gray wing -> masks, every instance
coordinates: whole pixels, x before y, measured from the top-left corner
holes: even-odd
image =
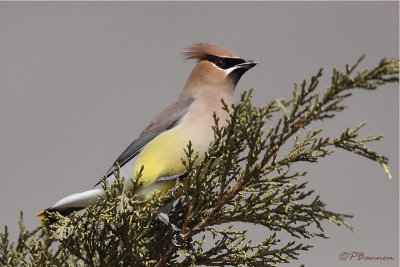
[[[181,98],[166,108],[160,113],[156,116],[154,120],[149,123],[149,124],[141,134],[142,135],[154,132],[162,132],[170,129],[174,127],[179,121],[188,111],[191,105],[196,99],[190,98]]]
[[[140,136],[129,145],[115,161],[108,171],[106,173],[106,177],[108,177],[114,173],[117,169],[117,163],[121,167],[138,155],[145,146],[151,141],[159,135],[164,132],[175,127],[188,111],[191,105],[195,100],[192,98],[186,98],[184,99],[180,99],[169,106],[160,113],[146,128],[140,135]],[[101,180],[94,186],[97,186],[103,180]]]
[[[115,161],[108,171],[106,172],[106,176],[108,177],[112,174],[113,174],[116,169],[117,171],[117,163],[118,163],[120,167],[124,166],[128,161],[136,156],[142,149],[145,145],[151,141],[161,133],[162,132],[154,132],[148,134],[142,135],[137,139],[132,142],[122,153]]]

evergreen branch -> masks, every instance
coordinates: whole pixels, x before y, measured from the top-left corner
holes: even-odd
[[[309,189],[307,182],[298,182],[297,179],[306,177],[307,173],[298,169],[296,164],[300,162],[317,163],[320,158],[331,156],[337,147],[380,163],[387,171],[388,158],[372,150],[366,145],[370,142],[380,140],[382,136],[359,137],[359,131],[366,123],[361,123],[357,127],[345,129],[339,136],[325,136],[324,129],[310,129],[312,122],[331,119],[345,108],[344,100],[351,96],[351,90],[359,89],[372,90],[386,83],[398,82],[399,59],[382,59],[372,71],[364,70],[356,72],[364,56],[351,65],[346,65],[344,73],[334,68],[331,79],[331,83],[322,94],[317,90],[322,73],[322,68],[309,80],[294,84],[292,98],[288,100],[279,98],[260,108],[254,107],[251,102],[252,90],[243,93],[238,104],[229,106],[222,102],[224,108],[230,115],[227,125],[221,126],[218,118],[214,116],[214,140],[203,160],[196,164],[198,157],[189,142],[186,152],[187,158],[181,160],[188,171],[188,178],[184,183],[184,196],[177,200],[170,215],[170,222],[182,229],[182,239],[174,239],[175,232],[157,220],[159,209],[171,193],[157,194],[145,201],[137,198],[133,192],[141,186],[139,176],[133,183],[133,191],[123,192],[123,177],[119,178],[119,166],[115,174],[116,182],[111,185],[103,184],[106,194],[106,198],[100,198],[95,205],[89,207],[82,213],[74,213],[67,217],[56,214],[49,215],[58,221],[46,227],[41,226],[31,231],[25,229],[21,213],[19,238],[15,244],[9,241],[7,226],[0,236],[0,265],[5,266],[219,266],[274,266],[296,260],[299,254],[310,249],[311,245],[300,243],[304,240],[318,237],[329,238],[323,229],[325,221],[354,230],[346,220],[353,216],[328,210],[325,203]],[[247,239],[247,229],[233,230],[238,222],[261,226],[265,231],[264,241],[256,243]],[[292,239],[289,243],[282,243],[278,236],[283,233],[290,235]],[[186,241],[192,240],[192,248],[187,248]]]
[[[218,224],[215,217],[222,212],[223,208],[248,187],[248,184],[263,177],[265,178],[273,171],[300,161],[307,161],[314,162],[320,157],[324,157],[333,153],[333,150],[327,150],[327,147],[333,146],[342,148],[381,163],[387,163],[387,158],[367,148],[364,143],[381,139],[378,137],[369,137],[356,141],[357,133],[362,125],[353,130],[347,130],[338,137],[332,140],[328,138],[316,140],[316,136],[323,130],[314,131],[312,134],[308,133],[305,139],[300,145],[297,141],[291,152],[281,160],[276,161],[277,153],[287,140],[303,128],[309,125],[312,121],[321,120],[334,117],[334,113],[344,110],[345,106],[339,104],[352,94],[341,94],[345,91],[356,88],[365,89],[373,89],[387,82],[398,82],[398,59],[382,59],[377,68],[369,72],[367,70],[360,72],[353,79],[350,75],[360,63],[364,55],[351,67],[346,66],[346,74],[335,69],[332,76],[332,84],[321,99],[315,90],[322,75],[322,69],[312,78],[308,87],[305,79],[302,84],[300,92],[298,92],[298,85],[294,84],[293,99],[286,102],[291,109],[290,114],[285,109],[283,118],[279,119],[278,123],[265,139],[260,139],[261,135],[253,136],[253,140],[257,140],[257,142],[247,143],[249,150],[245,169],[239,180],[230,190],[220,191],[217,204],[190,230],[185,223],[183,230],[183,240],[187,240],[211,226]],[[250,107],[243,108],[251,96],[251,91],[247,94],[243,94],[240,103],[233,110],[231,114],[231,122],[227,127],[228,136],[226,140],[234,140],[231,135],[234,131],[236,123],[240,123],[237,119],[237,114],[246,114],[249,124],[244,125],[239,129],[246,129],[250,132],[257,133],[261,132],[248,130],[259,129],[259,125],[263,126],[270,114],[268,108],[249,111]],[[344,218],[349,216],[330,212],[322,213],[319,218],[314,217],[316,211],[312,211],[311,221],[316,222],[318,227],[322,230],[319,220],[328,219],[338,224],[343,224],[351,228]],[[157,266],[163,266],[176,251],[177,247],[171,245],[169,250],[160,260]],[[288,226],[284,229],[297,238],[296,232],[302,233],[302,237],[306,237],[312,233],[305,234],[304,229],[306,225],[293,229]],[[261,161],[256,164],[256,159],[259,154],[253,155],[255,143],[259,144],[259,152],[266,151]],[[219,132],[216,128],[216,136],[220,136],[225,129],[221,128]],[[252,216],[252,222],[259,222],[259,216]],[[261,204],[265,200],[260,193],[258,197]],[[317,199],[311,204],[315,207],[317,203],[324,207]],[[269,222],[269,227],[276,230],[273,224]],[[277,101],[278,107],[282,105],[282,101]],[[272,164],[268,166],[267,163],[273,159]],[[241,216],[239,221],[247,221]],[[211,149],[218,151],[218,146]],[[191,217],[190,212],[185,219]],[[270,145],[265,145],[268,139]],[[229,147],[224,143],[224,149]],[[299,219],[291,221],[296,223]],[[204,205],[200,201],[199,205]]]

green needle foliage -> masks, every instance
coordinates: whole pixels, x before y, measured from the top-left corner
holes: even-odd
[[[183,196],[177,200],[170,215],[170,221],[183,230],[180,238],[176,238],[175,232],[156,218],[160,209],[171,194],[156,195],[149,201],[140,200],[133,193],[140,185],[136,179],[132,192],[122,193],[123,177],[111,186],[103,185],[106,190],[106,198],[89,207],[82,213],[75,213],[67,217],[54,214],[58,221],[53,224],[39,227],[31,231],[24,227],[21,213],[19,239],[15,242],[9,241],[7,226],[1,235],[0,248],[0,266],[234,266],[273,266],[295,260],[302,251],[309,250],[312,246],[301,243],[310,238],[328,238],[323,229],[323,222],[330,222],[352,229],[345,220],[352,216],[327,210],[324,203],[304,182],[296,181],[300,177],[306,176],[306,172],[298,170],[296,163],[303,162],[315,163],[321,158],[330,156],[338,147],[380,163],[388,173],[386,166],[388,158],[371,150],[365,145],[369,142],[379,140],[381,136],[369,136],[360,138],[358,133],[364,122],[352,129],[346,129],[338,136],[324,136],[324,129],[311,129],[312,122],[330,119],[345,108],[343,100],[351,96],[351,91],[357,88],[371,90],[387,83],[398,82],[399,59],[383,59],[372,71],[364,70],[353,75],[363,57],[351,66],[347,66],[344,72],[334,69],[330,85],[323,94],[316,90],[322,72],[322,68],[308,83],[305,79],[300,85],[295,83],[292,100],[278,99],[259,109],[251,104],[251,90],[242,94],[239,104],[231,106],[224,105],[224,109],[231,114],[228,124],[224,127],[215,116],[215,140],[201,162],[195,166],[196,155],[189,144],[186,151],[187,158],[181,160],[188,170],[189,176],[185,183]],[[247,229],[233,230],[240,222],[265,228],[263,242],[255,243],[247,239]],[[288,243],[280,242],[279,235],[284,233],[291,235],[293,240]]]

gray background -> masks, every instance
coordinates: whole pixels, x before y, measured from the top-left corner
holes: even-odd
[[[176,98],[193,66],[194,61],[183,61],[179,53],[183,47],[198,41],[213,43],[227,48],[242,57],[259,61],[259,65],[244,75],[237,87],[237,96],[245,89],[254,87],[254,103],[261,106],[278,97],[290,98],[293,82],[313,75],[321,66],[325,68],[325,76],[320,85],[320,91],[327,87],[332,67],[354,62],[363,52],[368,55],[362,67],[374,67],[382,57],[398,57],[398,2],[347,3],[343,2],[317,3],[261,2],[251,3],[11,3],[2,2],[0,9],[0,225],[8,225],[16,237],[19,209],[24,211],[26,224],[33,229],[39,222],[35,214],[66,195],[89,188],[98,180],[123,149],[132,141],[158,112]],[[309,170],[310,188],[315,188],[330,209],[356,215],[350,222],[355,228],[355,232],[327,224],[326,233],[334,237],[328,240],[316,239],[310,242],[317,247],[300,255],[300,260],[286,266],[299,266],[301,262],[309,266],[398,266],[398,125],[398,85],[391,85],[369,92],[355,92],[352,98],[345,102],[351,106],[335,118],[322,124],[331,136],[364,120],[369,121],[361,133],[385,134],[385,139],[370,146],[388,156],[393,180],[389,180],[379,165],[366,159],[341,151],[317,164],[302,166]],[[341,261],[337,258],[341,251],[361,251],[370,256],[392,256],[396,260],[387,262]],[[267,234],[254,227],[250,234],[255,238]]]

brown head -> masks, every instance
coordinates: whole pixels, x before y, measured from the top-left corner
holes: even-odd
[[[226,49],[215,45],[204,43],[196,43],[191,46],[183,53],[186,59],[196,59],[198,62],[188,79],[181,95],[190,96],[195,97],[197,93],[217,94],[217,95],[225,93],[234,95],[233,94],[235,87],[241,77],[246,71],[255,66],[258,62],[251,60],[245,60],[237,56]]]

